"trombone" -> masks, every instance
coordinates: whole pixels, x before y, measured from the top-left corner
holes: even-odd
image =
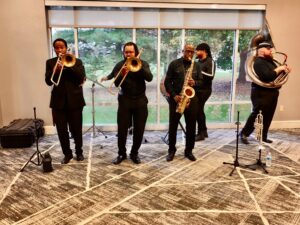
[[[142,67],[142,63],[139,57],[140,57],[141,53],[142,53],[143,49],[141,49],[137,57],[133,57],[127,58],[125,62],[117,74],[114,78],[112,83],[111,84],[108,89],[109,92],[114,95],[118,93],[119,92],[114,92],[112,91],[112,87],[118,77],[122,75],[123,77],[121,81],[117,87],[119,90],[120,88],[120,87],[126,78],[129,72],[135,72],[139,71]],[[123,76],[122,74],[122,71],[126,68],[127,68],[126,72]]]
[[[51,77],[51,81],[54,85],[58,86],[60,82],[61,77],[64,66],[67,67],[72,67],[75,65],[76,61],[76,57],[72,54],[69,52],[71,52],[69,48],[66,54],[59,53],[57,61],[53,70],[52,76]],[[57,80],[56,82],[54,78],[56,74],[58,74],[59,73]]]

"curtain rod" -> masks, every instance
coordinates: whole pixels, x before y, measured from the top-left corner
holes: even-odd
[[[208,9],[215,10],[213,9],[232,10],[266,10],[266,5],[248,4],[213,4],[191,3],[186,3],[172,2],[166,3],[158,2],[152,1],[154,2],[142,2],[120,1],[74,1],[52,0],[45,0],[45,6],[59,6],[82,7],[118,7],[141,8],[152,8],[157,9],[155,8],[178,9]]]

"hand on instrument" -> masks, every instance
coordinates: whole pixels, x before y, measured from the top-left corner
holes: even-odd
[[[129,72],[129,69],[125,66],[124,66],[121,72],[121,76],[125,77],[124,76]]]
[[[53,73],[55,69],[55,74],[59,74],[62,68],[62,65],[59,63],[57,63],[56,68],[54,66],[53,71]]]
[[[174,99],[176,103],[180,102],[181,100],[181,96],[180,95],[176,95],[175,97],[174,95]]]
[[[279,66],[274,70],[278,73],[276,74],[280,74],[282,72],[287,73],[291,71],[290,66],[289,68],[286,64],[284,65]]]
[[[100,83],[104,81],[107,81],[108,79],[105,75],[103,78],[102,76],[99,82],[100,82]]]

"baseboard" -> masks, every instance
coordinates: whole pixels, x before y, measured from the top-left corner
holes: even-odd
[[[270,129],[274,129],[295,128],[300,128],[300,121],[296,120],[298,121],[273,121],[271,125]],[[225,129],[236,128],[236,127],[235,123],[208,123],[207,126],[210,129]],[[146,130],[165,130],[169,129],[167,124],[162,124],[160,125],[146,125]],[[97,126],[100,130],[106,132],[113,131],[117,131],[117,127],[116,123],[111,125],[105,125]],[[56,128],[53,126],[45,126],[45,133],[48,134],[56,134]],[[86,126],[82,129],[85,131],[90,128],[91,133],[92,132],[92,128],[90,127]],[[241,123],[240,128],[244,127],[245,122]]]
[[[292,128],[300,128],[300,121],[296,120],[294,121],[290,120],[292,121],[273,121],[270,128],[273,129],[277,129]]]

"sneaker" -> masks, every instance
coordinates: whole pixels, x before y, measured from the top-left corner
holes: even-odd
[[[241,132],[240,135],[241,142],[244,144],[249,144],[249,142],[247,136],[245,135]]]
[[[114,161],[113,159],[113,164],[117,165],[118,164],[119,164],[128,157],[125,155],[118,155],[118,156]]]
[[[73,155],[72,154],[70,155],[65,155],[65,156],[61,162],[61,164],[68,164],[69,163],[72,158],[73,160]]]
[[[268,143],[273,143],[273,141],[269,139],[264,139],[261,141]]]
[[[140,164],[141,162],[141,161],[138,155],[134,156],[131,155],[130,158],[135,164]]]
[[[77,155],[76,159],[78,160],[76,161],[83,161],[84,160],[84,156],[82,154],[78,154],[80,155]]]
[[[187,153],[186,155],[185,153],[185,157],[192,161],[196,161],[196,157],[191,153]]]
[[[195,141],[201,141],[205,139],[204,135],[202,134],[204,133],[202,133],[198,134],[195,138]]]

